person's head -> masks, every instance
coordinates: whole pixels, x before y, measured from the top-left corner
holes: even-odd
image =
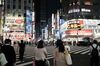
[[[99,42],[97,40],[93,40],[93,43],[96,44]]]
[[[56,42],[56,47],[58,47],[59,51],[60,52],[64,52],[65,50],[63,43],[64,42],[60,39],[59,38]]]
[[[44,47],[43,43],[44,45],[44,41],[42,40],[41,39],[38,43],[37,48],[43,48]]]
[[[21,40],[21,43],[23,43],[23,40]]]
[[[4,43],[7,44],[11,44],[11,40],[9,39],[5,39]]]

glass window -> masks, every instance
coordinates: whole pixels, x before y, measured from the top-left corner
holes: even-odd
[[[10,3],[10,0],[7,0],[7,3]]]
[[[29,3],[31,3],[31,0],[29,0]]]
[[[21,17],[21,14],[18,14],[18,17]]]
[[[10,5],[8,3],[7,5],[7,9],[10,9]]]
[[[13,15],[14,17],[16,13],[16,12],[14,10]]]
[[[16,0],[13,0],[14,3]]]
[[[26,6],[24,6],[24,10],[26,10]]]
[[[19,9],[21,9],[21,4],[19,4]]]
[[[15,7],[17,6],[13,5],[13,9],[17,8]]]

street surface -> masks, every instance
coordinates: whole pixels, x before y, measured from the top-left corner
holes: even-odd
[[[90,63],[89,58],[90,58],[89,47],[79,46],[70,46],[71,48],[71,53],[73,64],[72,66],[89,66],[89,61]],[[33,49],[34,51],[34,46],[28,46],[27,44],[24,56],[24,61],[25,62],[21,63],[20,62],[18,59],[18,49],[19,48],[15,47],[16,51],[15,49],[16,52],[16,55],[17,59],[16,66],[32,66],[33,63],[34,65],[33,58],[34,54]],[[52,53],[53,55],[54,46],[47,46],[46,48],[48,52],[48,58],[51,64],[51,66],[53,66],[53,57]],[[63,65],[62,64],[62,66],[63,66]]]

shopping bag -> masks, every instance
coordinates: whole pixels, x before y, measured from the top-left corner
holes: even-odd
[[[100,57],[100,53],[99,51],[99,55]]]
[[[46,59],[45,62],[45,66],[50,66],[50,64],[49,60]]]
[[[69,53],[65,53],[65,60],[68,65],[72,65],[72,59]]]
[[[35,66],[35,60],[33,60],[33,66]]]

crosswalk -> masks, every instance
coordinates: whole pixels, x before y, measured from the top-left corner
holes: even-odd
[[[81,55],[85,54],[90,55],[90,52],[89,47],[83,47],[79,46],[81,47],[77,46],[70,46],[71,50],[70,53],[75,54],[83,54]]]
[[[34,66],[31,64],[35,63],[33,61],[34,56],[24,56],[24,62],[20,62],[18,59],[18,55],[15,56],[17,57],[16,61],[17,59],[16,66]],[[53,58],[52,54],[48,53],[48,58],[46,59],[52,59]]]
[[[80,54],[84,55],[85,54],[90,55],[89,51],[89,47],[85,47],[77,46],[70,46],[71,50],[70,53],[73,54]],[[16,66],[34,66],[31,64],[35,63],[33,61],[33,59],[35,57],[26,55],[24,57],[25,60],[26,61],[21,63],[18,59],[18,55],[16,55],[17,59]],[[53,58],[53,53],[52,55],[53,50],[51,50],[51,52],[49,47],[48,55],[48,59],[49,59]],[[53,48],[52,47],[52,49],[53,49]]]

